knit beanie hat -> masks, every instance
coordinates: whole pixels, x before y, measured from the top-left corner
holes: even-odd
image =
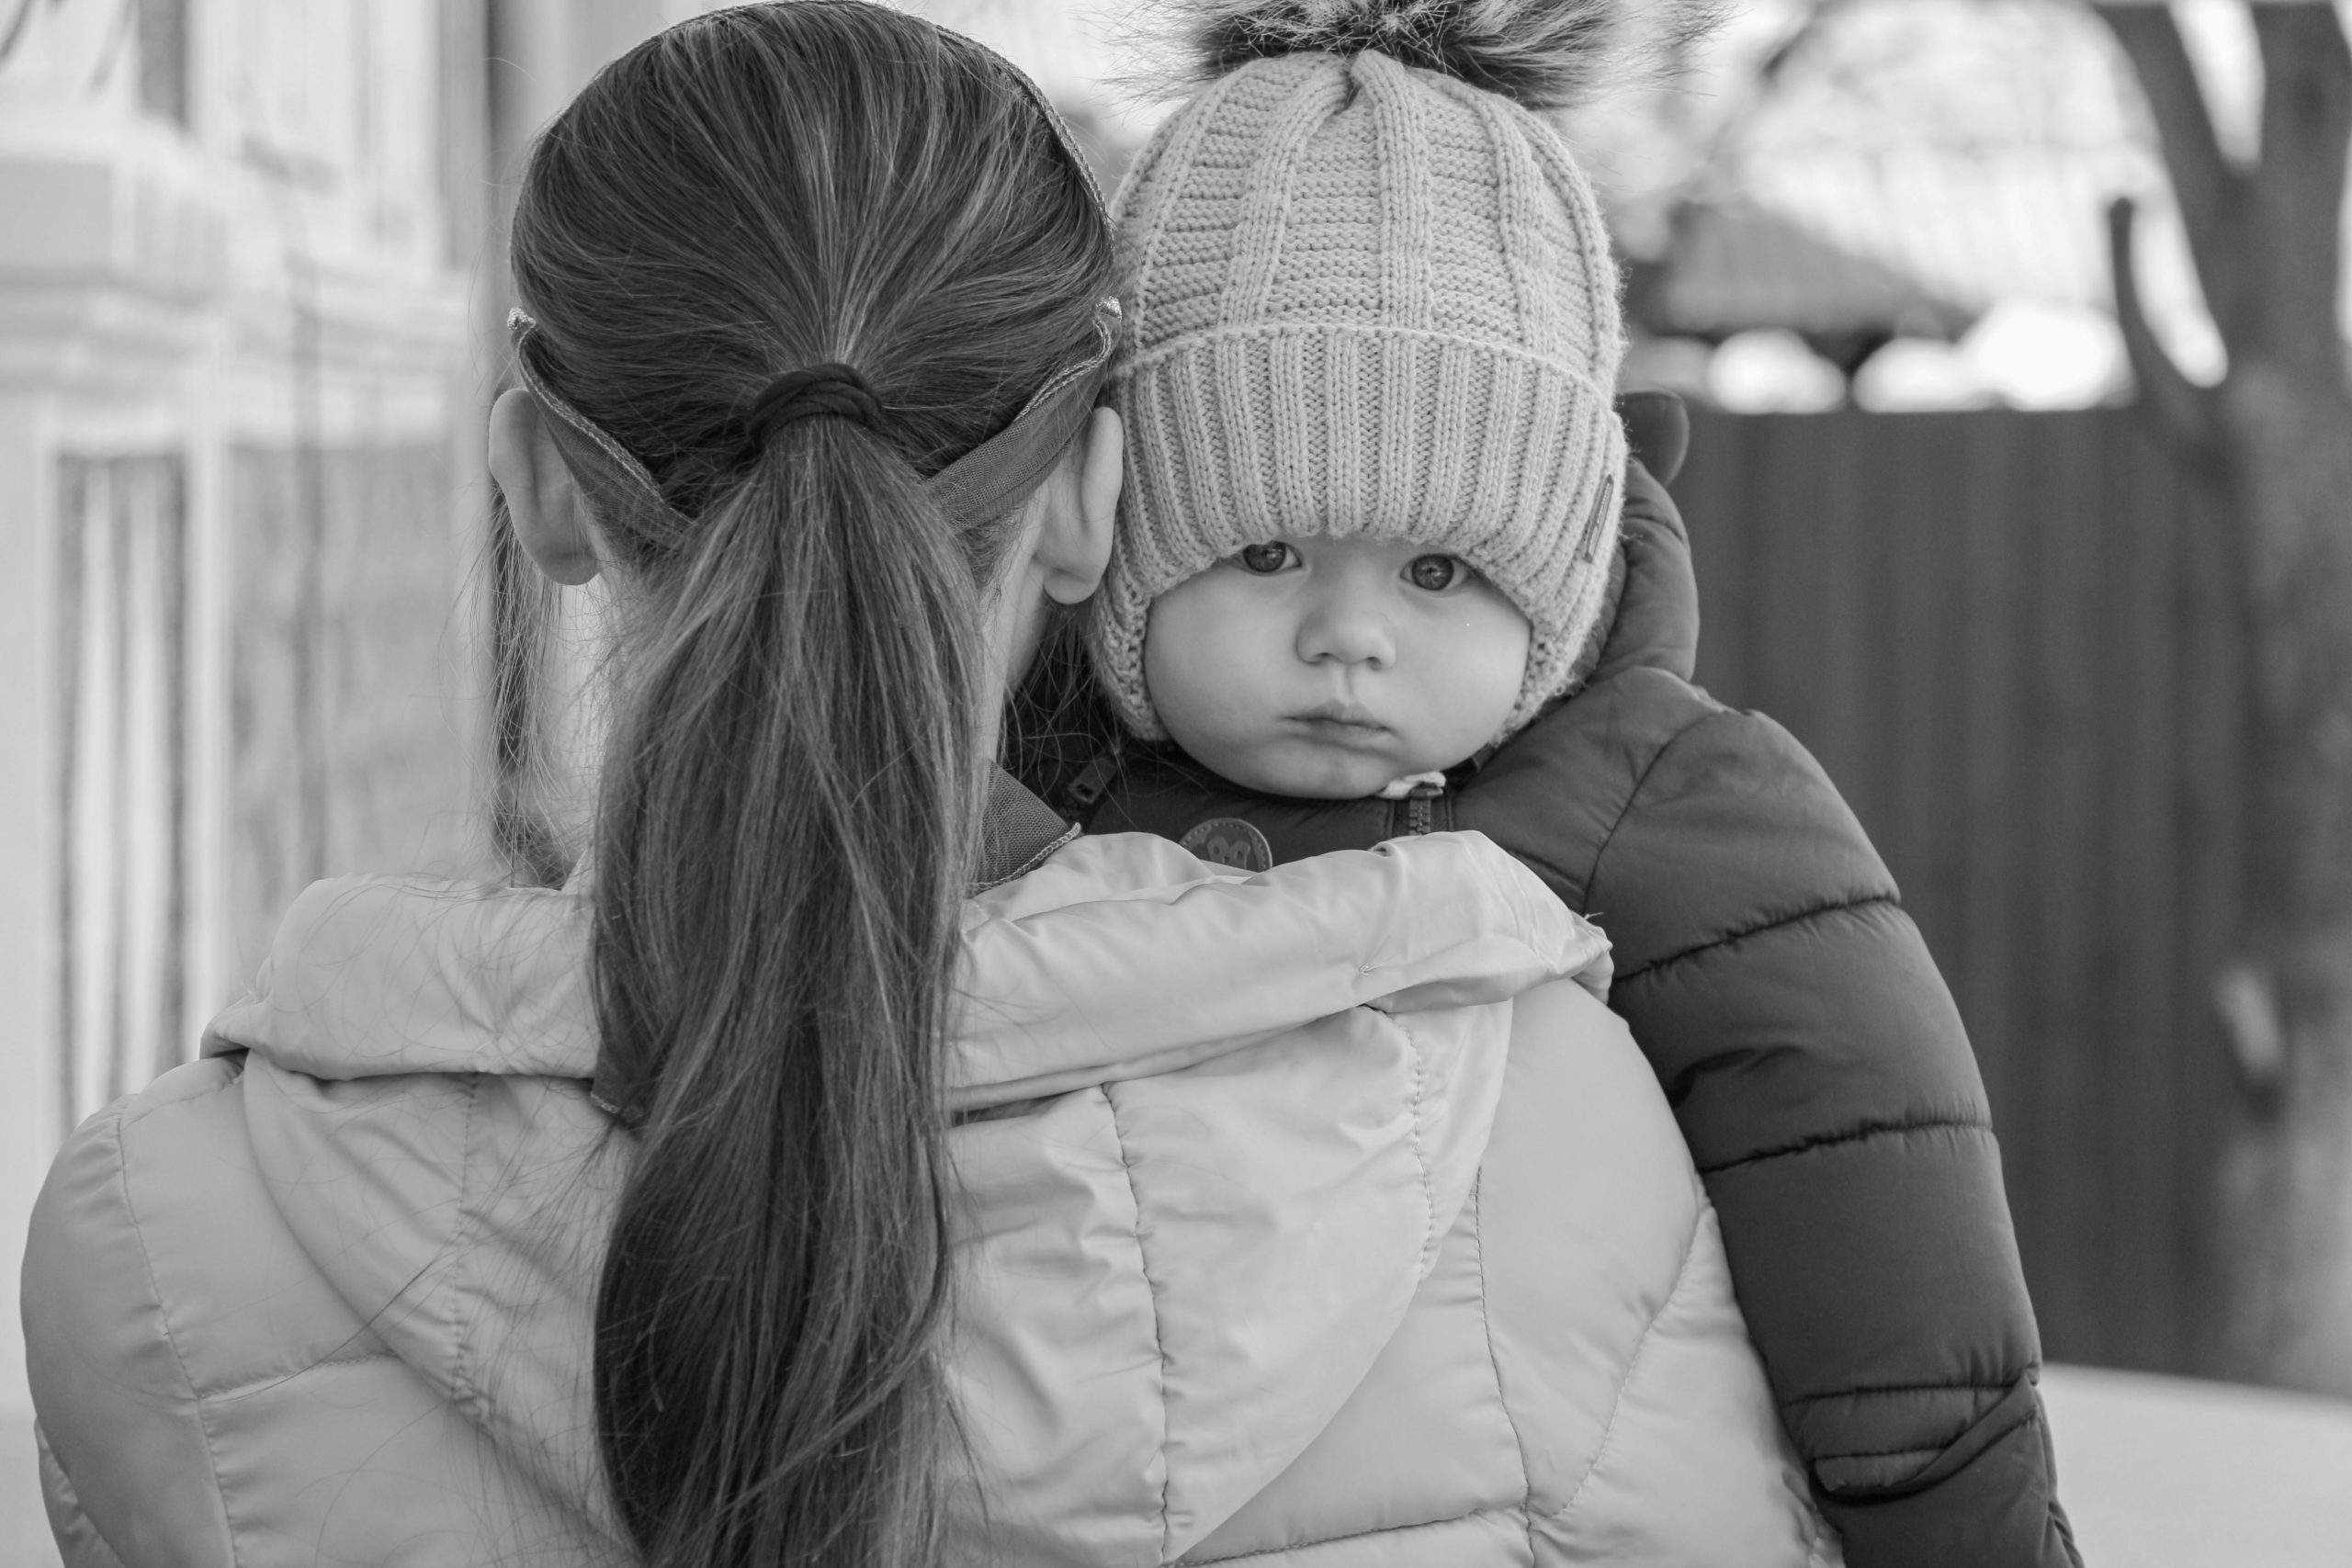
[[[1126,724],[1147,739],[1165,739],[1142,673],[1146,615],[1156,596],[1243,547],[1283,536],[1356,535],[1414,540],[1470,563],[1525,613],[1534,630],[1523,685],[1505,735],[1569,687],[1598,616],[1616,545],[1626,441],[1611,403],[1623,346],[1618,276],[1593,191],[1557,133],[1531,111],[1576,102],[1608,70],[1630,0],[1300,0],[1272,6],[1194,0],[1191,44],[1215,79],[1164,122],[1132,168],[1114,207],[1126,267],[1126,339],[1113,373],[1129,465],[1113,559],[1089,629],[1098,680]]]

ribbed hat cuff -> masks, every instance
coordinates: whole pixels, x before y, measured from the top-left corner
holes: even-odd
[[[1098,678],[1126,723],[1146,739],[1165,738],[1144,685],[1141,648],[1149,604],[1161,592],[1248,545],[1286,536],[1360,534],[1412,540],[1464,558],[1518,604],[1535,628],[1525,682],[1505,732],[1517,729],[1565,687],[1598,614],[1617,536],[1625,444],[1610,389],[1555,361],[1443,334],[1356,326],[1261,326],[1189,337],[1121,368],[1114,382],[1127,440],[1127,477],[1114,558],[1091,623]]]

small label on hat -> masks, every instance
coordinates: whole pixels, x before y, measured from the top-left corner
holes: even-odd
[[[1214,818],[1198,823],[1182,836],[1180,846],[1209,863],[1253,873],[1271,869],[1274,863],[1270,842],[1254,825],[1236,818]]]

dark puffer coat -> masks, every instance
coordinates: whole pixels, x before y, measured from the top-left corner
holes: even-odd
[[[1683,526],[1663,488],[1636,464],[1628,502],[1622,598],[1601,660],[1585,687],[1443,793],[1416,801],[1302,802],[1247,793],[1165,749],[1063,749],[1039,780],[1058,807],[1096,831],[1143,830],[1192,840],[1196,852],[1283,862],[1418,831],[1476,828],[1512,852],[1613,939],[1617,974],[1611,998],[1663,1083],[1721,1218],[1737,1293],[1787,1427],[1854,1568],[2061,1568],[2079,1562],[2054,1490],[2051,1440],[2034,1386],[2040,1356],[1979,1072],[1955,1007],[1884,866],[1821,768],[1786,730],[1761,716],[1727,710],[1692,684],[1698,606]]]

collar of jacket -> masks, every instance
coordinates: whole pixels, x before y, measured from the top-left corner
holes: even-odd
[[[979,864],[971,891],[977,894],[1024,875],[1080,835],[1080,826],[1064,821],[1051,807],[1001,767],[995,767],[984,811]]]
[[[314,883],[288,911],[252,997],[230,1007],[207,1030],[200,1054],[214,1057],[259,1047],[295,1068],[330,1077],[414,1071],[505,1072],[589,1078],[598,1106],[632,1127],[642,1121],[641,1094],[601,1049],[582,982],[590,939],[589,902],[580,888],[486,888],[379,875]],[[1034,870],[1080,835],[1026,789],[998,769],[985,805],[975,895],[1013,881]]]
[[[1496,999],[1588,967],[1608,944],[1506,854],[1477,834],[1443,834],[1394,841],[1374,852],[1319,857],[1247,877],[1209,866],[1165,839],[1130,832],[1075,837],[1020,792],[996,790],[991,872],[1020,874],[967,899],[960,914],[960,1015],[947,1051],[944,1084],[951,1110],[962,1111],[1165,1073],[1360,1005],[1407,1010]],[[253,1052],[276,1068],[327,1083],[419,1075],[560,1079],[596,1086],[615,1114],[629,1101],[603,1055],[589,978],[593,913],[582,890],[483,886],[408,875],[361,875],[314,883],[288,908],[252,995],[229,1007],[206,1032],[205,1056]]]

